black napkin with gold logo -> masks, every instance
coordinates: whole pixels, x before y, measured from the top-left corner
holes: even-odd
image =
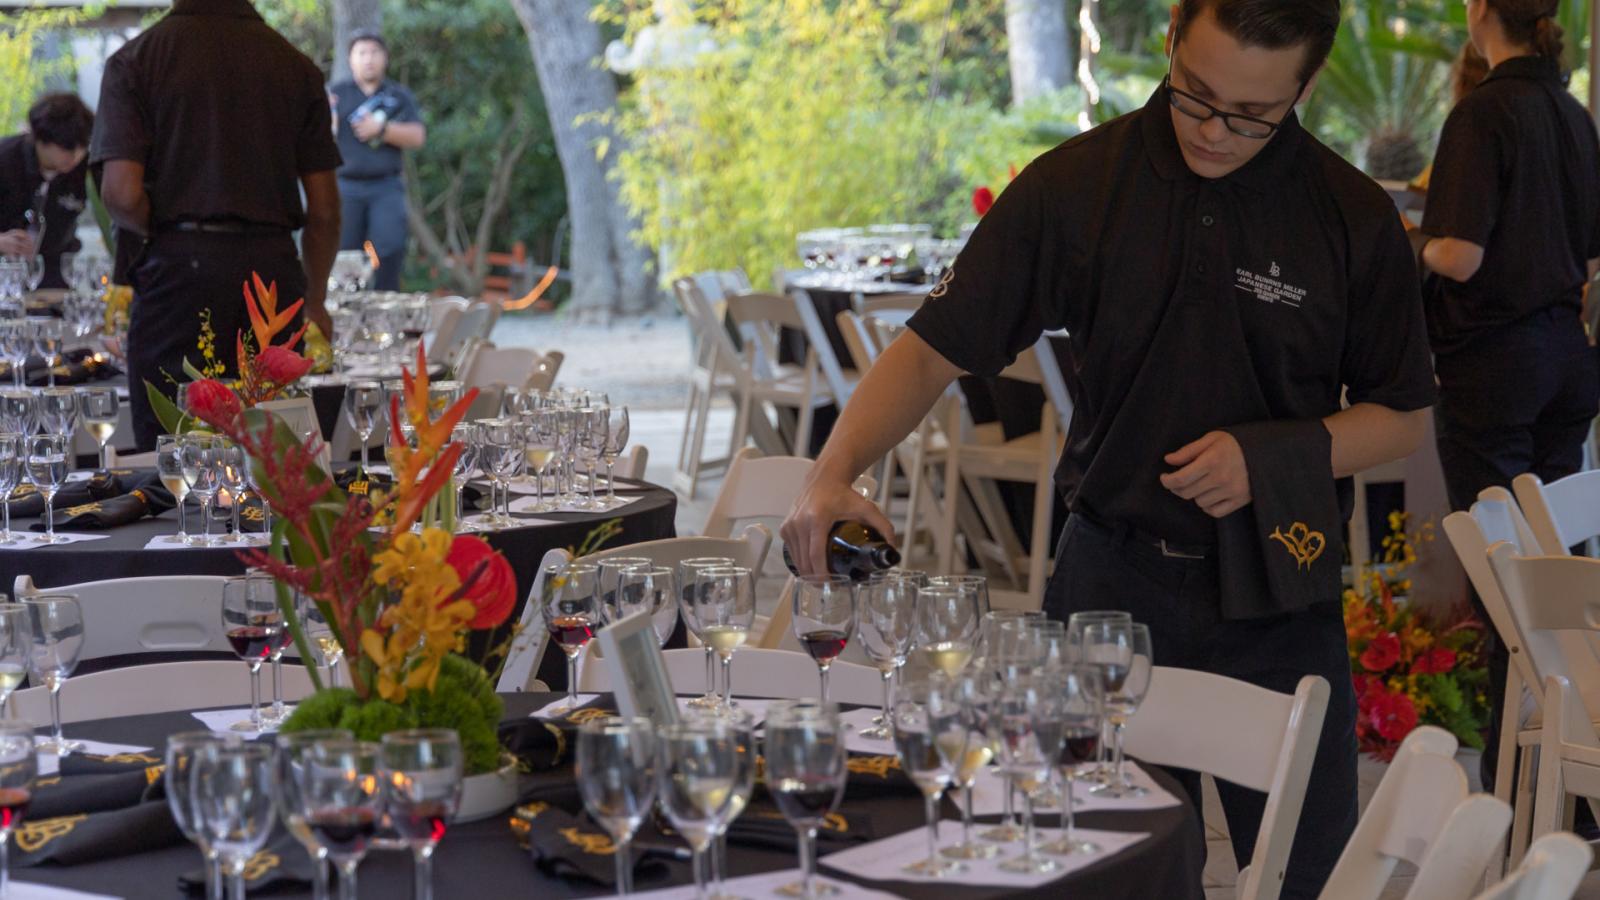
[[[56,386],[76,385],[109,379],[121,373],[108,356],[102,353],[82,348],[68,351],[63,355],[63,363],[54,367],[55,377]],[[24,368],[25,385],[32,387],[47,386],[50,382],[51,369],[42,357],[32,357]],[[9,381],[11,377],[11,366],[3,363],[0,367],[0,381]]]
[[[271,889],[303,887],[314,882],[313,864],[305,847],[280,827],[269,841],[266,847],[259,851],[246,863],[243,875],[247,894],[251,895]],[[178,879],[179,888],[190,894],[203,894],[206,886],[204,867],[198,867],[181,874]]]
[[[568,759],[568,750],[576,739],[571,733],[575,725],[530,718],[504,721],[499,725],[498,734],[500,746],[517,757],[527,771],[534,772],[557,768]]]
[[[1300,611],[1316,603],[1339,599],[1341,586],[1343,516],[1331,463],[1331,435],[1319,419],[1256,422],[1224,429],[1239,442],[1250,477],[1251,504],[1218,521],[1218,557],[1223,617],[1230,619],[1249,619]]]
[[[127,754],[125,762],[122,757],[66,758],[61,774],[38,779],[27,819],[11,835],[16,847],[12,862],[22,867],[49,862],[66,865],[140,853],[184,841],[174,822],[163,791],[163,766],[132,758],[149,756],[145,754]]]
[[[540,872],[553,877],[585,879],[608,887],[615,886],[615,847],[612,838],[585,816],[575,815],[546,801],[535,801],[516,808],[510,825],[518,841],[527,848]],[[634,874],[646,877],[664,872],[664,866],[658,855],[677,855],[677,846],[641,832],[633,841]]]
[[[147,516],[158,515],[174,506],[171,494],[159,481],[159,477],[151,471],[137,476],[130,470],[113,470],[113,472],[96,473],[90,480],[64,486],[55,499],[55,525],[60,530],[88,530],[105,529],[135,522]],[[43,498],[34,491],[22,504],[13,499],[13,516],[42,516],[44,512]],[[41,522],[29,526],[36,531],[43,531],[46,525]],[[29,513],[22,508],[36,506],[37,510]]]

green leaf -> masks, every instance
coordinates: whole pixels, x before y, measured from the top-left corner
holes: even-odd
[[[145,384],[148,400],[154,413],[167,434],[180,434],[182,426],[188,418],[177,406],[174,402],[147,380]]]

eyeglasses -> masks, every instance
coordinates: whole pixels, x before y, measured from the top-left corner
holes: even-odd
[[[1260,140],[1268,138],[1286,122],[1293,109],[1293,103],[1278,122],[1271,122],[1260,118],[1234,113],[1225,112],[1196,96],[1179,89],[1172,85],[1169,59],[1169,71],[1161,84],[1168,92],[1171,105],[1181,113],[1199,121],[1205,121],[1215,117],[1220,118],[1230,131],[1243,137]],[[1298,99],[1310,81],[1303,79],[1294,96]]]

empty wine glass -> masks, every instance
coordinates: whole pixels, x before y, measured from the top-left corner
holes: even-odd
[[[348,423],[361,441],[361,471],[366,472],[369,466],[369,447],[371,436],[383,418],[386,401],[386,392],[380,383],[373,381],[354,381],[345,386],[343,407]]]
[[[186,545],[190,539],[186,531],[186,508],[185,503],[189,490],[189,481],[184,477],[182,459],[180,453],[180,437],[176,435],[162,435],[157,438],[156,450],[157,454],[157,470],[162,483],[172,495],[179,512],[179,531],[168,539],[174,542]]]
[[[876,573],[858,588],[859,608],[857,632],[865,655],[879,669],[882,682],[882,715],[878,726],[860,731],[860,737],[884,740],[893,737],[888,721],[891,698],[891,687],[896,674],[905,663],[914,637],[914,618],[917,582],[896,572]]]
[[[25,368],[31,345],[24,320],[13,318],[0,319],[0,351],[11,370],[13,388],[20,390],[25,387]]]
[[[697,900],[707,900],[705,854],[713,837],[718,818],[723,814],[733,793],[739,772],[738,740],[732,725],[720,719],[699,718],[684,720],[660,729],[658,773],[658,796],[663,811],[675,830],[688,842],[693,852],[693,870]]]
[[[764,752],[767,788],[782,813],[797,832],[802,881],[776,889],[776,893],[789,897],[813,898],[838,893],[838,887],[816,880],[814,850],[817,830],[825,818],[836,810],[843,794],[848,773],[846,743],[836,706],[805,700],[777,702],[768,707],[765,722]]]
[[[602,413],[605,420],[606,434],[602,452],[607,472],[607,493],[605,501],[605,508],[614,508],[617,504],[614,477],[614,466],[621,453],[627,447],[630,435],[630,426],[628,408],[623,406],[605,408]]]
[[[277,638],[269,649],[272,677],[273,700],[269,710],[263,713],[263,721],[271,727],[275,727],[287,720],[290,711],[284,701],[284,693],[282,680],[283,656],[293,642],[293,633],[286,623],[278,627]],[[282,608],[278,606],[275,580],[262,569],[250,569],[246,575],[250,590],[256,594],[262,603],[272,605],[282,623]]]
[[[26,466],[29,480],[45,499],[46,513],[46,533],[36,539],[45,544],[65,542],[67,538],[56,535],[54,531],[53,504],[54,497],[65,482],[70,469],[67,438],[57,434],[38,434],[26,439]]]
[[[644,557],[619,556],[599,559],[595,564],[598,570],[598,582],[604,623],[610,625],[639,610],[623,608],[619,591],[622,574],[628,569],[651,566],[653,561]]]
[[[46,365],[47,388],[56,388],[57,369],[61,364],[60,346],[62,337],[62,321],[53,317],[45,316],[31,317],[27,317],[28,328],[33,340],[34,349],[43,359]]]
[[[24,476],[24,460],[26,455],[25,440],[23,434],[12,432],[0,432],[0,510],[3,510],[3,532],[0,532],[0,545],[14,544],[18,542],[11,531],[10,512],[11,495]]]
[[[471,423],[459,423],[452,429],[451,442],[461,447],[451,474],[451,482],[454,493],[456,531],[469,531],[474,529],[465,522],[466,512],[463,503],[463,495],[464,489],[477,465],[478,448],[476,441],[476,429]]]
[[[32,633],[28,608],[24,604],[5,602],[5,595],[0,593],[0,711],[4,708],[14,690],[21,684],[27,673]]]
[[[1122,742],[1125,724],[1137,711],[1148,689],[1153,667],[1152,649],[1148,627],[1140,623],[1109,621],[1086,626],[1083,634],[1082,661],[1101,670],[1105,715],[1111,724],[1113,739],[1113,769],[1109,782],[1093,788],[1091,793],[1111,797],[1136,797],[1148,793],[1145,789],[1133,784],[1126,773]]]
[[[832,663],[843,651],[857,624],[857,599],[854,587],[847,577],[836,575],[811,575],[798,577],[794,591],[792,627],[794,634],[818,666],[820,681],[820,700],[825,706],[828,702],[828,673]]]
[[[266,728],[261,709],[260,694],[260,669],[281,639],[284,628],[280,609],[273,598],[254,586],[250,577],[233,577],[225,580],[222,587],[221,617],[225,636],[238,657],[247,663],[251,681],[252,706],[250,719],[232,724],[231,729],[238,732],[259,733]]]
[[[315,649],[322,665],[329,671],[329,687],[338,687],[340,682],[338,671],[344,654],[342,645],[335,634],[332,621],[325,615],[314,598],[305,593],[297,592],[295,597],[297,614],[305,635]]]
[[[202,535],[190,542],[198,546],[209,546],[213,543],[210,534],[212,501],[221,485],[221,463],[220,438],[204,432],[194,431],[182,435],[179,441],[178,453],[182,476],[190,492],[201,500]]]
[[[84,641],[84,623],[81,608],[75,595],[66,594],[40,594],[23,598],[23,603],[29,610],[30,644],[28,664],[31,679],[46,686],[50,694],[53,729],[52,737],[39,742],[39,751],[63,757],[84,750],[81,742],[67,740],[63,737],[60,709],[60,690],[76,666]]]
[[[567,661],[567,698],[565,704],[550,712],[565,713],[577,708],[577,659],[602,622],[598,583],[598,567],[582,563],[545,567],[542,604],[541,608],[545,624],[552,640],[562,649]]]
[[[29,435],[38,430],[38,401],[34,392],[24,389],[9,389],[0,392],[0,427],[6,431]]]
[[[613,838],[618,896],[631,893],[633,861],[630,849],[631,838],[650,812],[656,796],[658,755],[654,726],[649,720],[641,718],[607,718],[586,723],[579,729],[574,772],[586,811]]]
[[[997,684],[989,671],[964,671],[951,681],[952,689],[961,705],[961,724],[967,733],[966,750],[953,775],[953,784],[963,790],[962,841],[941,851],[943,855],[956,859],[992,859],[1001,852],[994,844],[972,840],[973,791],[978,773],[995,759],[997,735],[991,730],[991,705]]]
[[[678,606],[679,590],[674,568],[662,566],[647,565],[626,568],[620,571],[614,611],[608,610],[608,615],[624,616],[647,610],[651,613],[658,644],[664,647],[675,629],[679,614]]]
[[[108,387],[92,387],[82,389],[80,395],[80,408],[84,427],[98,443],[99,471],[106,471],[109,467],[106,455],[107,446],[116,429],[119,404],[116,388]]]
[[[232,745],[209,744],[198,748],[190,763],[191,794],[194,811],[194,823],[220,857],[221,868],[228,878],[230,900],[245,900],[244,874],[248,861],[264,847],[271,834],[275,811],[274,798],[274,748],[269,744],[241,743]]]
[[[678,565],[678,581],[680,588],[679,608],[686,625],[697,641],[701,642],[704,647],[706,692],[703,696],[686,701],[690,708],[717,708],[721,699],[715,690],[715,650],[703,640],[698,612],[699,599],[703,593],[699,578],[700,569],[735,566],[735,559],[724,557],[698,557],[681,561]]]
[[[327,851],[307,826],[299,790],[300,774],[305,764],[304,757],[316,743],[326,741],[354,741],[353,733],[344,729],[314,729],[277,735],[275,742],[277,753],[276,767],[278,814],[287,831],[303,845],[312,860],[314,900],[328,900],[328,876]]]
[[[745,710],[730,708],[715,710],[688,710],[685,714],[691,718],[713,716],[728,724],[733,731],[737,761],[734,783],[723,811],[713,824],[713,840],[711,846],[711,870],[712,892],[710,900],[746,900],[738,895],[730,895],[724,891],[727,833],[733,823],[744,811],[753,793],[758,759],[758,751],[755,735],[755,717]]]
[[[595,496],[596,471],[610,437],[608,423],[609,410],[605,408],[578,410],[574,433],[574,451],[577,459],[585,463],[588,486],[588,499],[577,504],[580,508],[593,510],[603,508]]]
[[[392,731],[382,737],[380,755],[381,779],[384,784],[388,819],[399,836],[411,848],[414,866],[413,900],[431,900],[433,894],[432,855],[459,806],[464,768],[463,755],[458,734],[454,730],[434,729]]]
[[[525,447],[519,422],[512,419],[491,419],[478,422],[479,465],[492,484],[491,510],[486,519],[492,526],[503,527],[516,523],[509,515],[509,482],[516,474],[525,458]],[[502,495],[506,498],[503,513],[500,499]]]
[[[989,596],[987,577],[982,575],[934,575],[927,577],[926,583],[931,586],[951,587],[971,593],[978,606],[980,617],[992,609]]]
[[[79,397],[74,389],[65,387],[46,387],[37,392],[37,418],[46,433],[59,435],[70,439],[75,430],[79,408],[78,403]]]
[[[164,787],[168,806],[177,827],[186,839],[196,844],[205,859],[206,893],[208,900],[219,900],[224,895],[219,851],[212,844],[207,833],[202,827],[194,799],[192,774],[197,756],[204,748],[215,746],[236,746],[239,740],[234,736],[205,731],[175,733],[168,738],[164,758]]]
[[[1060,668],[1061,700],[1063,708],[1063,735],[1062,750],[1057,760],[1056,773],[1060,785],[1063,833],[1060,839],[1041,848],[1043,852],[1052,855],[1068,855],[1097,852],[1100,848],[1092,842],[1080,840],[1075,837],[1074,788],[1080,765],[1094,762],[1103,724],[1103,693],[1100,670],[1093,665],[1069,664]]]
[[[9,843],[12,832],[21,826],[29,808],[37,769],[37,760],[33,727],[30,723],[4,719],[0,724],[0,898],[8,897],[9,875]]]
[[[735,650],[744,644],[753,625],[756,611],[755,580],[752,570],[741,567],[719,567],[700,570],[702,596],[698,607],[701,640],[715,650],[721,662],[723,681],[721,705],[724,709],[732,707],[731,662]]]
[[[965,759],[969,735],[962,713],[961,700],[950,679],[939,672],[932,672],[928,678],[902,685],[891,714],[891,730],[904,771],[923,794],[928,835],[928,858],[906,865],[904,870],[931,877],[941,877],[965,869],[961,864],[940,856],[938,849],[939,800]]]
[[[378,829],[384,797],[379,768],[380,747],[377,743],[343,740],[326,740],[315,743],[303,756],[303,765],[296,774],[302,814],[309,830],[339,870],[338,886],[340,900],[357,900],[357,871]]]
[[[248,485],[247,471],[249,463],[243,448],[225,439],[218,438],[220,465],[219,489],[228,493],[230,512],[230,531],[218,539],[222,542],[237,543],[245,540],[241,530],[240,510],[243,505],[243,497]]]
[[[938,584],[930,579],[930,583],[918,590],[915,607],[915,647],[929,665],[952,677],[961,673],[973,656],[980,627],[982,614],[977,594],[958,586]]]
[[[1009,783],[1021,791],[1024,798],[1024,844],[1022,855],[1000,863],[1001,870],[1023,874],[1042,874],[1060,869],[1059,863],[1038,856],[1035,823],[1035,801],[1051,784],[1051,774],[1061,751],[1064,717],[1060,679],[1052,673],[1026,676],[1002,684],[994,701],[993,712],[999,736],[1001,773]]]

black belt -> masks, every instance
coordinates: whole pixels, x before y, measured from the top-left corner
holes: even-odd
[[[1092,526],[1117,539],[1154,548],[1164,557],[1175,559],[1200,560],[1215,558],[1217,550],[1216,544],[1187,544],[1174,542],[1134,527],[1124,522],[1108,522],[1080,511],[1072,513]]]
[[[280,226],[267,225],[252,223],[216,221],[182,221],[162,227],[158,230],[185,233],[206,233],[261,236],[276,236],[290,234],[290,229]]]

